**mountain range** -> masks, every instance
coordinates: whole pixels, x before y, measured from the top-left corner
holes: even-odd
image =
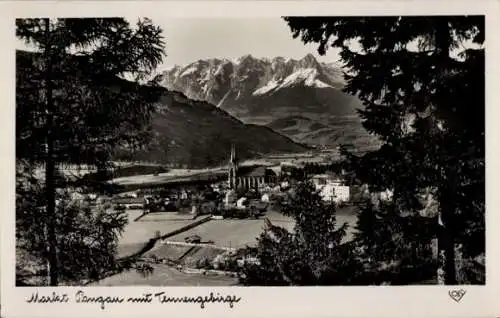
[[[163,72],[163,85],[170,90],[179,91],[192,99],[205,101],[213,104],[244,122],[252,124],[265,125],[299,142],[318,146],[336,146],[342,143],[352,143],[361,147],[372,144],[374,140],[366,132],[361,125],[361,121],[356,112],[356,108],[363,108],[359,99],[341,91],[344,86],[343,71],[334,63],[319,62],[311,53],[298,60],[279,57],[271,58],[256,58],[250,55],[243,56],[235,60],[223,59],[204,59],[182,66],[176,66]]]
[[[232,116],[222,109],[208,102],[192,100],[180,92],[171,91],[163,87],[154,87],[142,86],[143,89],[159,89],[161,97],[157,102],[152,122],[153,139],[140,150],[134,151],[127,149],[114,149],[114,160],[135,160],[196,167],[214,166],[226,163],[229,159],[231,144],[235,145],[241,160],[253,158],[272,153],[294,153],[303,152],[310,149],[276,132],[269,127],[247,124]],[[37,77],[25,76],[19,76],[28,69],[35,69],[27,66],[39,63],[40,55],[36,53],[16,50],[16,58],[17,90],[24,86],[23,80],[39,81]],[[106,85],[114,91],[127,91],[131,86],[139,84],[115,77],[102,81],[95,85]],[[89,80],[84,73],[76,69],[74,73],[78,75],[83,82]],[[19,102],[16,106],[16,112],[22,112],[23,105]]]

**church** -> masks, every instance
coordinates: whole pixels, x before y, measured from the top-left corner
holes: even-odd
[[[228,170],[228,184],[230,189],[246,189],[257,188],[262,185],[270,183],[275,183],[277,180],[277,175],[273,170],[269,169],[264,166],[246,166],[240,167],[236,153],[236,149],[234,145],[232,145]]]

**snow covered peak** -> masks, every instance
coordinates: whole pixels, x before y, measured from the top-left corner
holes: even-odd
[[[293,73],[289,77],[285,78],[282,85],[285,87],[294,85],[302,83],[307,86],[316,87],[332,87],[318,79],[319,73],[316,68],[307,68],[305,69],[301,69]]]
[[[304,69],[300,69],[290,75],[286,78],[284,80],[282,85],[283,87],[292,86],[292,85],[302,83],[302,82],[308,86],[312,86],[317,75],[318,75],[318,71],[315,69],[311,68],[308,68]]]
[[[315,68],[320,66],[320,65],[314,56],[310,53],[305,56],[305,57],[298,61],[298,66],[304,68]]]
[[[273,79],[270,81],[265,85],[259,88],[252,93],[252,95],[263,95],[267,93],[271,92],[279,88],[281,84],[277,81],[277,80]]]
[[[299,69],[282,80],[274,78],[265,85],[259,88],[252,93],[252,95],[261,95],[269,93],[283,88],[296,86],[298,85],[302,85],[310,87],[323,88],[334,87],[326,83],[320,79],[320,73],[317,69],[313,68],[306,68],[304,69]]]
[[[264,58],[257,58],[248,54],[233,60],[219,58],[200,60],[190,64],[174,68],[164,73],[164,85],[169,89],[184,92],[190,99],[205,100],[217,106],[220,102],[228,103],[235,100],[244,101],[248,98],[259,95],[270,94],[282,88],[299,86],[317,88],[338,88],[342,86],[342,71],[326,63],[319,63],[313,54],[309,54],[298,60],[284,57]]]

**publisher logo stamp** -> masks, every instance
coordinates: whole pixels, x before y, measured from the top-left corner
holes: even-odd
[[[450,290],[448,294],[454,301],[459,302],[461,302],[460,301],[466,293],[466,291],[462,289],[458,290]]]

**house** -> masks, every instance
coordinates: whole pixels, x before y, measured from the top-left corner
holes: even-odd
[[[180,199],[183,200],[189,199],[187,198],[189,197],[187,191],[183,190],[180,195]]]
[[[237,208],[242,209],[246,208],[246,207],[248,203],[246,202],[248,202],[247,198],[243,197],[237,200]]]
[[[289,188],[290,186],[290,182],[288,181],[282,181],[280,184],[280,188],[281,190],[285,190]]]
[[[332,174],[319,174],[311,177],[311,180],[316,187],[318,187],[323,186],[328,184],[337,185],[341,185],[343,182],[340,178]]]
[[[319,175],[314,175],[311,180],[315,188],[319,192],[323,199],[325,201],[338,203],[343,202],[348,202],[350,199],[350,190],[349,186],[345,185],[342,179],[334,175],[330,174],[321,174]]]
[[[196,215],[198,214],[198,206],[194,204],[193,203],[191,210],[191,214]]]
[[[237,199],[237,194],[232,190],[228,190],[230,191],[226,192],[225,199],[224,201],[226,205],[231,205],[235,203]]]

